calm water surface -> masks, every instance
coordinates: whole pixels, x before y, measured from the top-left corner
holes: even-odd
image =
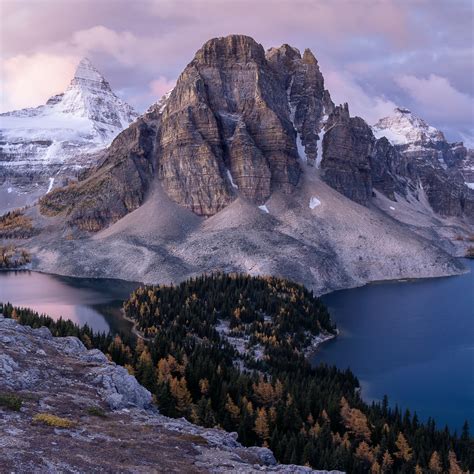
[[[0,272],[0,301],[31,308],[40,313],[44,313],[54,318],[65,317],[80,325],[87,324],[96,331],[121,330],[126,330],[130,329],[130,324],[121,317],[120,310],[123,302],[139,284],[117,280],[71,278],[33,272],[21,271],[17,272]]]
[[[380,400],[386,393],[391,403],[417,412],[422,419],[432,416],[439,426],[448,425],[459,432],[465,418],[474,428],[474,260],[465,263],[472,270],[468,274],[447,278],[373,284],[360,288],[335,292],[322,298],[341,332],[339,337],[323,345],[313,358],[313,363],[326,362],[344,369],[348,367],[360,378],[364,398],[368,400]]]

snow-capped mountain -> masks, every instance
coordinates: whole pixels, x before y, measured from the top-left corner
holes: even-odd
[[[385,136],[392,144],[397,145],[417,144],[422,145],[430,142],[434,143],[446,140],[442,132],[431,126],[422,119],[418,117],[409,110],[401,107],[396,107],[392,115],[381,119],[372,127],[374,135],[378,138]]]
[[[95,161],[94,153],[109,145],[118,133],[129,125],[138,115],[133,108],[122,100],[115,94],[106,80],[86,57],[80,61],[74,76],[65,92],[51,97],[45,105],[0,114],[0,193],[2,204],[0,211],[31,203],[36,197],[51,190],[53,186],[63,184],[65,179],[75,175]]]
[[[449,143],[443,133],[405,108],[397,107],[392,115],[381,119],[371,128],[376,138],[386,137],[401,152],[409,159],[416,159],[427,165],[459,172],[463,177],[465,184],[472,189],[474,188],[474,163],[472,150],[467,150],[462,142]]]

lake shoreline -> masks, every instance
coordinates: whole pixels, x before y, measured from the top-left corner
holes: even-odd
[[[431,415],[439,426],[447,425],[459,432],[465,419],[474,425],[474,380],[473,374],[474,320],[472,309],[474,305],[474,261],[465,258],[465,263],[469,270],[456,278],[437,278],[385,281],[330,293],[321,298],[341,332],[335,344],[323,344],[309,360],[313,366],[323,363],[336,366],[341,370],[350,369],[361,382],[363,399],[368,403],[374,400],[381,401],[386,393],[389,397],[390,406],[408,407],[424,421]]]
[[[337,292],[373,285],[389,283],[412,282],[460,276],[470,272],[469,265],[463,263],[466,261],[472,261],[473,259],[462,256],[452,258],[461,261],[464,269],[454,272],[447,272],[443,274],[437,275],[414,277],[389,278],[372,280],[329,290],[329,291],[320,293],[314,292],[315,296],[320,298]],[[147,282],[128,279],[108,277],[86,276],[71,275],[70,272],[66,273],[50,272],[34,268],[16,268],[6,269],[0,269],[0,272],[33,272],[51,276],[81,280],[91,280],[99,282],[104,281],[114,281],[123,282],[140,286],[151,285],[160,285],[160,282],[151,283]],[[174,283],[179,284],[181,280]]]

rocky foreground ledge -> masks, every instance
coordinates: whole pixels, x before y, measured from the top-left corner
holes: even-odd
[[[124,368],[112,363],[99,350],[89,350],[75,337],[54,338],[47,328],[33,329],[0,316],[0,472],[62,472],[133,472],[150,473],[155,472],[178,473],[225,472],[251,473],[256,472],[304,473],[322,472],[299,466],[277,464],[271,450],[259,447],[245,448],[236,441],[236,434],[216,429],[205,429],[192,424],[183,419],[173,419],[160,415],[152,405],[152,395],[143,387]],[[21,407],[15,405],[12,401],[21,401]]]

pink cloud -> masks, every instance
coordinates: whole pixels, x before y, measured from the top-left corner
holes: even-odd
[[[129,31],[118,32],[106,27],[102,25],[98,25],[91,28],[74,32],[69,42],[70,44],[64,46],[73,48],[78,51],[84,56],[91,52],[105,53],[113,57],[123,64],[129,66],[135,64],[140,58],[139,52],[143,46],[139,38]]]
[[[159,78],[151,81],[149,85],[151,93],[155,98],[156,101],[166,93],[173,89],[176,83],[176,80],[169,80],[162,76],[159,77]]]
[[[427,78],[421,78],[411,75],[404,75],[398,76],[395,80],[397,84],[409,94],[419,109],[424,110],[429,117],[433,120],[452,120],[457,122],[464,121],[470,122],[472,127],[474,121],[474,98],[467,94],[461,92],[454,88],[448,79],[431,73]]]
[[[10,58],[2,63],[2,89],[3,93],[0,106],[2,112],[20,108],[40,105],[45,103],[47,99],[53,95],[64,91],[73,76],[75,68],[78,62],[78,58],[70,56],[58,56],[42,53],[30,55],[18,55]]]
[[[333,101],[337,104],[348,102],[351,115],[356,115],[362,117],[370,124],[374,124],[381,118],[391,114],[396,106],[396,104],[382,96],[372,95],[368,93],[358,84],[353,76],[348,73],[332,70],[325,72],[325,87],[329,89]]]

